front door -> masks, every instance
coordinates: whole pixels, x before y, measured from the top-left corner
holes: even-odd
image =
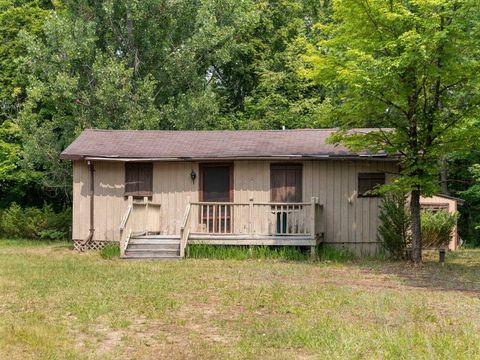
[[[302,164],[272,164],[270,169],[271,179],[271,202],[302,202]]]
[[[272,164],[270,170],[271,202],[283,204],[272,206],[273,221],[272,222],[274,227],[272,232],[277,235],[296,234],[305,230],[306,217],[303,205],[290,205],[287,203],[298,203],[302,202],[302,164]]]
[[[200,167],[200,198],[201,202],[213,203],[200,206],[200,221],[205,231],[211,233],[230,233],[232,228],[232,214],[233,206],[226,203],[233,202],[233,164],[202,164]]]

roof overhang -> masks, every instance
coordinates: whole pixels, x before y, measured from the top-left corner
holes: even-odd
[[[434,195],[436,196],[447,199],[456,201],[459,206],[460,206],[464,205],[465,201],[466,200],[456,197],[454,197],[452,196],[439,193],[438,193]]]
[[[354,155],[277,155],[273,156],[237,156],[215,157],[150,157],[146,158],[124,157],[86,156],[65,156],[61,158],[64,160],[72,160],[76,161],[80,160],[93,161],[107,161],[130,162],[161,162],[184,161],[215,161],[238,160],[364,160],[368,159],[370,161],[390,161],[395,162],[401,158],[397,156],[375,155],[364,156]]]
[[[60,159],[65,160],[128,161],[207,161],[263,159],[267,160],[324,159],[362,159],[388,161],[396,161],[401,157],[395,156],[389,156],[382,151],[370,154],[366,151],[353,152],[341,144],[330,144],[327,138],[339,129],[304,129],[282,130],[246,130],[178,131],[148,130],[104,130],[86,129],[60,154]],[[353,129],[350,131],[369,132],[375,129]]]

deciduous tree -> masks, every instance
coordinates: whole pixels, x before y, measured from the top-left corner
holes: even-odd
[[[325,118],[338,123],[341,129],[332,140],[344,143],[354,149],[366,148],[374,152],[382,149],[391,154],[401,154],[401,174],[393,185],[411,192],[413,260],[417,263],[421,263],[420,200],[421,194],[429,195],[438,188],[439,159],[453,149],[468,146],[476,132],[479,112],[480,30],[480,8],[477,0],[338,0],[334,2],[333,23],[317,26],[323,38],[314,46],[310,47],[308,60],[313,69],[303,71],[309,78],[336,91],[336,96],[324,102],[322,113]],[[371,126],[378,130],[366,134],[347,132],[348,128]]]

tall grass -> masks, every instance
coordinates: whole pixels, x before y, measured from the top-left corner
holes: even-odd
[[[288,261],[309,261],[314,260],[340,262],[351,261],[357,258],[354,254],[346,249],[342,249],[331,246],[318,246],[316,252],[316,258],[312,259],[310,252],[310,247],[306,247],[284,246],[280,247],[270,246],[230,246],[226,245],[222,246],[214,245],[199,244],[197,245],[190,245],[188,249],[188,258],[200,258],[224,260],[231,259],[235,260],[258,259],[270,259]]]
[[[271,259],[289,261],[307,261],[310,257],[310,252],[298,247],[288,246],[281,247],[263,246],[235,246],[223,245],[225,246],[213,245],[199,244],[197,245],[189,245],[188,252],[188,257],[193,258],[203,258],[224,260],[227,259],[241,260],[252,259]]]
[[[120,249],[118,244],[108,244],[100,250],[100,256],[105,259],[110,259],[119,258],[120,254]]]
[[[318,247],[317,253],[319,261],[325,261],[342,262],[355,260],[357,258],[355,254],[348,250],[332,246],[326,245]]]

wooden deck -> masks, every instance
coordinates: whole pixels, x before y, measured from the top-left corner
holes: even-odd
[[[148,234],[149,238],[158,237],[166,241],[169,236],[175,236],[179,242],[179,257],[184,258],[187,246],[191,244],[265,246],[305,246],[313,248],[322,242],[324,234],[324,217],[323,206],[319,204],[317,198],[312,198],[310,202],[287,203],[259,202],[236,203],[232,202],[192,202],[188,203],[181,221],[180,234],[167,235],[158,230],[148,229],[149,217],[154,216],[158,218],[159,212],[152,212],[152,208],[160,209],[160,204],[149,203],[147,198],[140,204],[135,204],[130,199],[130,204],[125,213],[120,228],[120,241],[121,255],[125,256],[127,249],[133,252],[129,244],[131,238],[138,238],[138,232]],[[157,249],[159,253],[165,249]],[[139,249],[146,252],[146,248]]]

